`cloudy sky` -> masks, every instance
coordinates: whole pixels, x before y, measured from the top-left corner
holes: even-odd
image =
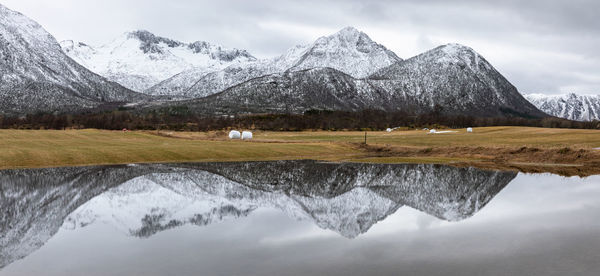
[[[129,30],[145,29],[159,35],[184,41],[204,40],[225,46],[246,49],[258,57],[269,57],[277,55],[294,45],[309,43],[321,36],[331,34],[346,26],[353,26],[363,31],[376,41],[396,52],[401,58],[408,58],[439,45],[454,42],[470,46],[485,57],[523,93],[535,93],[556,94],[574,92],[585,94],[600,94],[600,20],[598,16],[600,0],[509,0],[505,1],[447,0],[374,1],[354,0],[306,0],[300,1],[278,0],[209,0],[0,0],[7,7],[21,12],[37,21],[60,40],[71,39],[96,45],[104,43]]]

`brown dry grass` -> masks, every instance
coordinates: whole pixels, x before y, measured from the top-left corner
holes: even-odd
[[[242,161],[255,160],[311,159],[335,161],[405,163],[440,163],[538,172],[543,171],[556,172],[564,169],[563,174],[587,175],[600,173],[600,149],[600,131],[592,130],[548,129],[520,127],[491,127],[475,129],[475,133],[468,133],[463,129],[455,133],[429,134],[425,131],[406,130],[391,132],[368,132],[368,146],[360,145],[364,140],[364,132],[341,131],[337,132],[319,131],[289,132],[256,132],[253,142],[229,141],[225,131],[196,133],[186,132],[132,132],[126,133],[115,131],[86,130],[50,131],[0,130],[0,169],[12,168],[158,162]]]
[[[288,159],[324,159],[351,158],[354,153],[351,147],[342,144],[309,142],[303,143],[280,143],[275,146],[264,143],[252,143],[240,141],[179,139],[159,136],[143,132],[128,132],[96,130],[71,130],[63,131],[41,130],[0,130],[0,169],[111,164],[165,162],[198,162],[221,161],[273,160]]]

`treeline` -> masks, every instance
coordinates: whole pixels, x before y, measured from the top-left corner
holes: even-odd
[[[0,128],[5,129],[78,129],[91,128],[113,130],[127,129],[132,130],[152,130],[199,131],[220,130],[232,128],[266,130],[277,130],[292,131],[313,129],[318,130],[382,130],[395,127],[420,128],[438,128],[442,127],[457,128],[493,126],[521,126],[557,128],[600,129],[600,122],[579,122],[556,118],[528,119],[516,117],[500,118],[486,118],[467,116],[450,116],[442,115],[438,112],[420,115],[412,115],[399,112],[392,113],[372,110],[357,112],[329,111],[308,111],[303,114],[274,114],[252,115],[216,116],[205,116],[186,114],[176,114],[154,113],[140,114],[125,110],[120,110],[104,113],[69,115],[37,114],[20,117],[0,117]]]

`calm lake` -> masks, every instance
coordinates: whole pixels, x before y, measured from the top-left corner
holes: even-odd
[[[536,175],[434,165],[339,164],[310,161],[281,161],[273,162],[166,164],[15,170],[0,171],[0,275],[600,275],[600,176],[584,178],[568,178],[547,174]]]

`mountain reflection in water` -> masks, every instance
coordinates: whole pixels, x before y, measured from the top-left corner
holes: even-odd
[[[347,238],[355,238],[405,205],[444,220],[458,221],[472,216],[484,206],[517,175],[513,172],[501,172],[436,165],[331,163],[308,161],[279,161],[275,162],[214,163],[160,165],[142,165],[64,168],[0,171],[0,206],[3,210],[0,222],[0,268],[26,256],[43,246],[60,228],[76,229],[100,222],[112,225],[128,235],[145,239],[159,232],[187,224],[201,226],[246,216],[258,208],[274,208],[295,219],[314,222],[319,228],[332,230]]]

